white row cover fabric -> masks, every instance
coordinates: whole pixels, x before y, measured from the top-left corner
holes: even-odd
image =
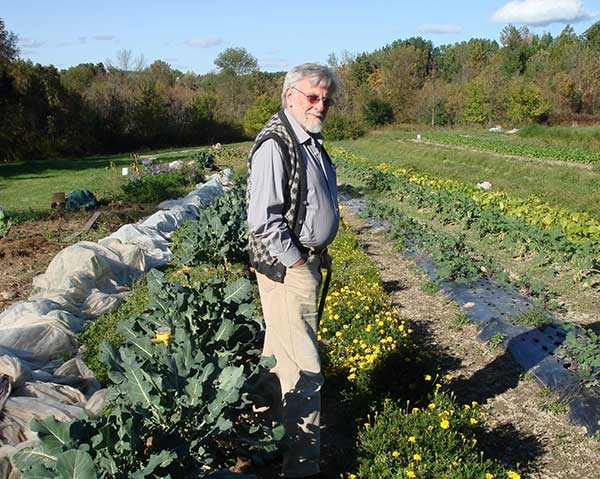
[[[166,201],[157,206],[160,210],[139,223],[126,225],[97,243],[83,241],[67,247],[57,254],[44,273],[34,279],[34,294],[24,301],[18,302],[0,314],[0,479],[17,479],[21,474],[11,466],[10,458],[19,449],[37,443],[36,435],[28,428],[32,419],[42,419],[52,416],[59,420],[68,420],[86,415],[98,416],[105,407],[105,393],[89,368],[77,357],[64,362],[64,358],[76,355],[79,347],[76,335],[83,329],[85,322],[116,308],[124,300],[133,281],[152,268],[165,265],[171,260],[170,239],[177,228],[187,220],[197,217],[201,209],[223,194],[231,185],[232,171],[227,170],[211,177],[184,198]]]

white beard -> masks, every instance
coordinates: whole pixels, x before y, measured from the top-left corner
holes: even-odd
[[[323,128],[323,121],[314,117],[313,117],[311,122],[310,120],[310,122],[306,120],[304,121],[302,126],[304,127],[307,132],[316,134],[321,132]]]

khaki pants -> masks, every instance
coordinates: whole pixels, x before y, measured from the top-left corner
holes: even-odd
[[[323,383],[317,340],[318,319],[317,304],[321,280],[321,257],[311,255],[303,266],[288,269],[283,283],[275,282],[257,272],[257,277],[266,330],[263,352],[263,356],[274,356],[277,362],[272,371],[278,379],[281,390],[281,403],[279,412],[276,404],[273,411],[283,423],[289,448],[284,455],[282,474],[287,477],[303,477],[319,473],[320,439],[320,390]]]

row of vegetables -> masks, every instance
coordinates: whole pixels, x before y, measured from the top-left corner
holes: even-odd
[[[264,400],[255,385],[260,373],[274,364],[272,358],[260,358],[263,331],[256,288],[246,265],[245,204],[243,187],[238,187],[202,212],[202,217],[181,227],[174,239],[175,261],[164,271],[153,271],[134,288],[135,292],[120,310],[100,317],[81,337],[87,351],[86,361],[107,381],[109,405],[101,416],[64,423],[50,419],[34,422],[40,439],[40,447],[19,452],[15,457],[25,478],[224,478],[223,469],[230,467],[241,454],[260,464],[276,447],[283,434],[282,427],[262,422],[251,406]],[[345,473],[347,478],[520,478],[519,473],[483,456],[480,447],[481,438],[490,433],[476,404],[458,405],[436,373],[435,358],[414,340],[409,320],[400,317],[385,293],[377,269],[362,252],[353,233],[344,225],[331,249],[336,268],[320,330],[327,384],[336,384],[342,410],[355,417],[357,436],[354,464]]]
[[[557,274],[567,274],[584,289],[597,290],[600,285],[600,244],[596,231],[598,222],[589,216],[564,209],[558,210],[542,203],[543,209],[562,215],[563,220],[560,225],[539,221],[539,211],[524,201],[512,198],[501,192],[482,191],[473,186],[449,180],[439,180],[385,164],[379,164],[337,148],[335,153],[338,170],[373,191],[379,192],[375,199],[370,199],[365,214],[372,217],[385,218],[390,222],[391,233],[401,248],[426,251],[436,262],[437,281],[469,282],[484,276],[500,282],[510,282],[534,299],[537,309],[518,319],[537,320],[531,326],[537,327],[547,323],[544,310],[565,311],[566,305],[543,281],[525,273],[517,275],[492,257],[473,247],[473,243],[487,242],[496,251],[502,251],[517,258],[534,258],[534,263]],[[559,351],[566,364],[585,378],[587,386],[597,386],[600,380],[600,345],[595,334],[580,327],[572,327]],[[581,217],[589,223],[583,230],[579,230]],[[428,221],[422,221],[424,211]]]
[[[409,169],[394,167],[388,164],[377,164],[366,158],[360,157],[337,147],[333,152],[337,162],[349,176],[353,176],[368,186],[380,191],[393,191],[393,197],[409,203],[416,208],[429,208],[443,224],[453,223],[475,232],[478,236],[494,235],[500,238],[505,249],[514,250],[517,243],[528,251],[547,256],[552,261],[570,261],[578,272],[574,279],[581,282],[584,287],[596,286],[600,270],[600,222],[586,213],[571,211],[565,208],[555,208],[536,198],[523,199],[512,197],[501,191],[487,191],[470,184],[418,174]]]
[[[439,132],[427,132],[426,139],[434,142],[494,152],[502,154],[522,156],[544,159],[585,163],[592,163],[600,161],[600,152],[593,149],[575,146],[541,145],[506,139],[490,138],[453,133]]]

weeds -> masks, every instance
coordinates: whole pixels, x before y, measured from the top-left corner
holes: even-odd
[[[492,337],[489,342],[488,345],[491,351],[496,351],[500,348],[504,346],[504,344],[506,337],[503,333],[497,333],[492,336]]]

